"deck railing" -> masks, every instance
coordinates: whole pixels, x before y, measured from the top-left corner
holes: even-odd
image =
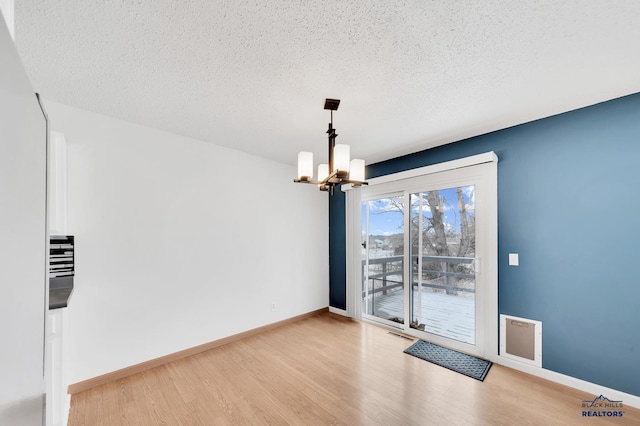
[[[423,280],[422,287],[445,290],[447,294],[455,294],[459,292],[475,293],[474,288],[461,287],[456,285],[461,279],[474,280],[476,274],[467,272],[459,272],[465,269],[449,265],[470,265],[476,259],[467,257],[422,256],[422,274]],[[367,265],[367,260],[362,260],[362,279],[368,278],[373,284],[371,289],[362,291],[363,297],[381,292],[384,296],[389,291],[403,286],[404,262],[403,255],[368,259],[369,273],[367,278],[365,269]],[[418,284],[416,279],[418,266],[418,256],[412,256],[412,287],[417,288]],[[379,265],[372,269],[371,265]]]

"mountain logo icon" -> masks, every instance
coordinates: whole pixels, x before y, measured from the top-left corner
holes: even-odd
[[[607,407],[618,406],[623,402],[621,401],[611,400],[603,395],[602,394],[591,400],[582,400],[583,407]]]

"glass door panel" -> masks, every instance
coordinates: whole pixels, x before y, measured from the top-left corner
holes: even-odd
[[[476,330],[475,229],[475,185],[464,186],[427,191],[410,194],[409,246],[411,263],[410,327],[442,337],[474,345],[476,341]]]
[[[386,322],[392,325],[404,324],[404,214],[403,195],[399,195],[369,200],[361,202],[362,244],[362,314],[378,321]]]
[[[497,356],[497,197],[497,162],[490,161],[407,177],[401,173],[396,180],[382,180],[348,194],[350,262],[348,266],[349,305],[357,317],[395,327],[407,334],[430,342],[479,356]]]

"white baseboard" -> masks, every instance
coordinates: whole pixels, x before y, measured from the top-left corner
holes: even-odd
[[[527,365],[498,355],[493,361],[497,364],[511,368],[539,377],[564,385],[592,394],[596,397],[600,395],[603,395],[611,400],[622,401],[623,405],[640,408],[640,397],[613,389],[602,386],[576,378],[552,371]]]
[[[329,312],[347,317],[348,317],[347,312],[348,311],[344,310],[329,306]]]

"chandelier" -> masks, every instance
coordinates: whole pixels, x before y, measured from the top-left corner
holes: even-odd
[[[317,180],[313,180],[313,172],[314,168],[313,159],[313,153],[303,151],[298,154],[298,178],[293,180],[296,183],[305,183],[318,185],[320,191],[329,191],[332,195],[335,186],[346,183],[350,183],[354,186],[368,185],[365,179],[365,162],[361,159],[356,159],[350,160],[350,149],[349,145],[341,144],[336,144],[335,140],[337,136],[336,131],[333,127],[333,111],[337,110],[340,103],[340,99],[325,99],[324,110],[331,110],[331,121],[328,126],[328,164],[319,164],[317,171]]]

